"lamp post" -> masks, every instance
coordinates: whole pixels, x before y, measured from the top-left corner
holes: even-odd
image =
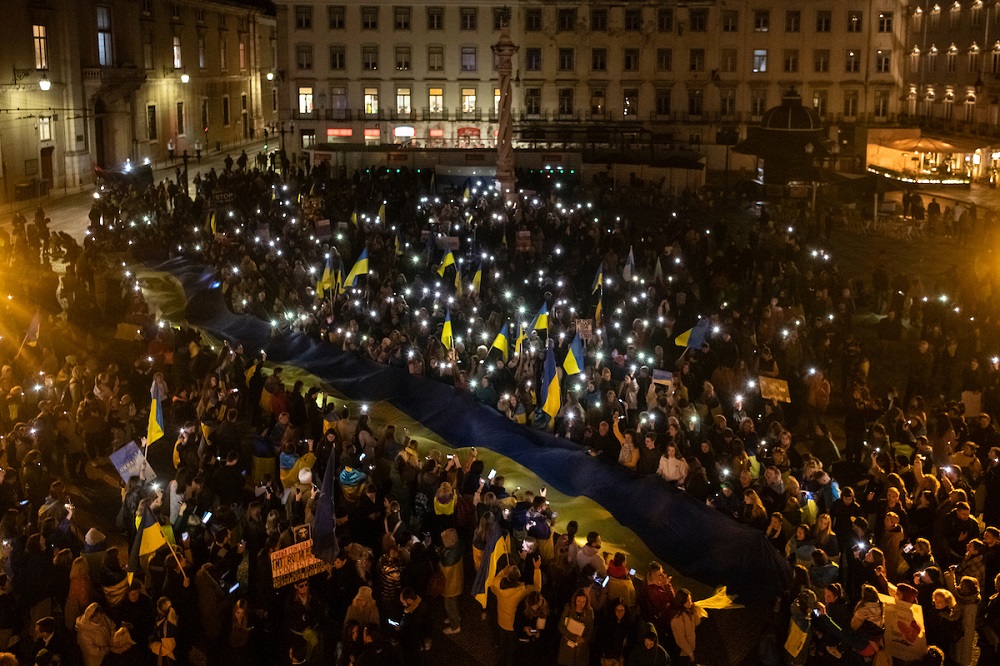
[[[503,198],[509,202],[515,195],[514,153],[512,143],[512,132],[513,120],[511,99],[512,95],[512,58],[519,48],[513,43],[510,33],[510,21],[511,13],[508,7],[501,9],[501,29],[498,42],[491,47],[498,58],[497,68],[500,93],[498,123],[496,176]]]
[[[283,120],[280,124],[278,131],[280,135],[280,152],[282,164],[282,169],[284,172],[284,165],[286,160],[285,153],[285,133],[292,134],[294,131],[294,122],[290,122],[287,130]]]

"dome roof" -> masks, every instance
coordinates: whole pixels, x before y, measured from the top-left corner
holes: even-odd
[[[803,105],[801,97],[793,88],[783,95],[781,105],[767,110],[762,116],[761,127],[768,130],[799,132],[809,132],[823,129],[822,122],[815,110]]]

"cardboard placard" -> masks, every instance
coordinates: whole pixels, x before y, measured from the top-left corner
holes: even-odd
[[[879,599],[883,602],[885,631],[884,638],[886,651],[893,659],[908,662],[922,659],[927,649],[925,629],[922,608],[919,604],[910,604],[885,595],[879,594]]]
[[[116,340],[126,341],[131,342],[140,341],[143,339],[140,327],[136,325],[125,322],[121,322],[117,324],[115,336],[114,336]]]
[[[259,225],[255,235],[259,238],[262,243],[268,243],[270,240],[270,229],[268,225]]]
[[[110,459],[123,480],[127,483],[132,476],[137,476],[144,480],[155,479],[157,475],[134,441],[132,441],[110,454]]]
[[[787,381],[761,376],[758,381],[760,385],[761,395],[764,399],[774,399],[780,402],[791,403],[790,393]]]
[[[327,563],[315,557],[311,551],[313,542],[311,538],[270,554],[272,573],[272,583],[274,588],[279,588],[307,578],[323,571],[328,567]]]
[[[331,236],[331,221],[327,218],[322,220],[318,220],[315,224],[315,235],[320,238],[325,238]]]
[[[593,320],[587,319],[576,319],[576,330],[581,339],[586,340],[590,340],[593,336],[594,323]]]
[[[668,371],[654,369],[652,373],[652,383],[657,385],[670,386],[672,382],[672,373]]]
[[[516,246],[516,250],[519,252],[526,252],[532,250],[531,232],[527,230],[517,231]]]
[[[214,192],[212,198],[213,203],[217,205],[222,204],[230,203],[234,201],[236,196],[234,192]]]

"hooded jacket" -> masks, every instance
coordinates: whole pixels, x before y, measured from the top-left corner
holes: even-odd
[[[647,623],[642,637],[632,651],[627,661],[627,666],[669,666],[671,662],[666,650],[659,643],[657,631],[655,627],[652,623]],[[646,638],[652,638],[653,644],[651,648],[647,648],[645,641]]]

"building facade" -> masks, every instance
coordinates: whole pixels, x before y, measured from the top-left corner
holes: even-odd
[[[5,4],[7,48],[0,50],[0,71],[12,72],[12,80],[0,86],[0,158],[4,202],[31,197],[47,189],[73,189],[93,181],[94,167],[120,168],[126,160],[166,160],[170,144],[178,155],[187,150],[193,155],[198,141],[205,150],[235,146],[258,135],[276,119],[277,92],[266,73],[273,71],[276,50],[274,12],[252,0],[227,2],[223,0],[82,0],[70,3],[53,0],[19,0]]]
[[[900,0],[842,0],[835,3],[780,0],[713,0],[648,3],[563,2],[520,1],[512,6],[511,32],[516,46],[514,95],[515,139],[519,144],[570,147],[667,148],[692,147],[708,153],[712,169],[734,142],[793,86],[827,123],[850,134],[857,125],[891,123],[899,114],[908,21]],[[277,0],[281,118],[293,127],[299,148],[321,141],[456,146],[492,145],[496,131],[497,82],[491,45],[498,39],[502,6],[459,1],[414,5],[380,5],[358,0]]]

